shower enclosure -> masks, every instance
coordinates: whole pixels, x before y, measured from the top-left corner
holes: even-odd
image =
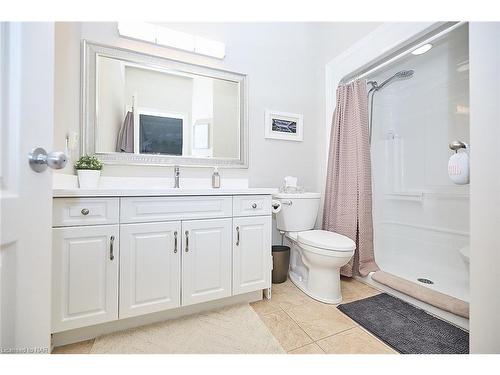
[[[447,162],[453,151],[447,146],[454,141],[469,143],[469,108],[468,25],[464,24],[432,41],[432,48],[425,53],[417,55],[409,54],[389,64],[366,77],[372,101],[370,123],[373,190],[373,210],[375,258],[381,270],[467,302],[469,298],[469,285],[467,259],[463,254],[468,253],[469,233],[469,185],[454,185],[448,177]]]

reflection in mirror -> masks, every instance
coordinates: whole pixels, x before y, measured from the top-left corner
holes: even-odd
[[[207,158],[240,159],[240,82],[183,72],[178,70],[154,67],[105,56],[97,55],[96,70],[95,153],[119,153],[160,155]]]

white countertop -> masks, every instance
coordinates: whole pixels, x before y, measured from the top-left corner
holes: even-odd
[[[137,196],[200,196],[223,195],[270,195],[278,192],[278,189],[272,188],[222,188],[218,189],[208,188],[180,188],[176,189],[172,188],[107,188],[85,189],[75,188],[55,188],[53,191],[53,197],[114,197]]]

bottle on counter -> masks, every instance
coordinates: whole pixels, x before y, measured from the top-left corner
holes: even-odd
[[[214,171],[212,177],[212,188],[220,188],[220,177],[217,166],[216,168],[215,166]]]

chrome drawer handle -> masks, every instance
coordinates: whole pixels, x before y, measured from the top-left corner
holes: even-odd
[[[177,236],[178,232],[176,231],[174,231],[174,253],[177,253],[178,244],[178,240]]]
[[[109,258],[112,262],[114,259],[114,243],[115,237],[112,235],[110,238],[110,256]]]
[[[189,250],[189,231],[186,230],[185,233],[186,239],[186,243],[185,252],[188,252]]]
[[[256,209],[257,208],[257,204],[255,203],[253,203],[252,206],[253,209]]]
[[[237,237],[236,246],[239,246],[240,240],[240,233],[239,226],[236,227]]]
[[[86,216],[87,215],[88,215],[90,211],[88,210],[90,209],[84,208],[81,210],[82,215]]]

